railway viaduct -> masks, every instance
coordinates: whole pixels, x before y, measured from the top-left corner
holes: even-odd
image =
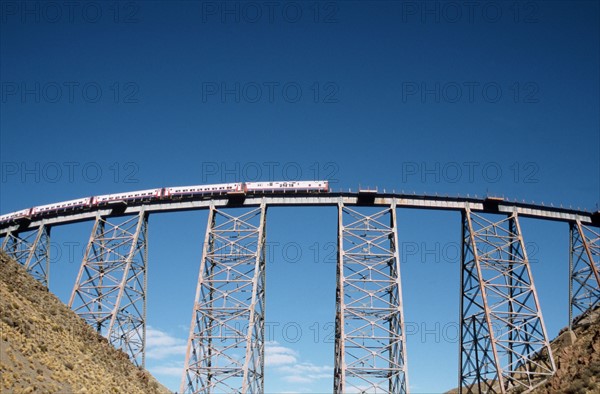
[[[360,191],[355,193],[271,193],[240,196],[219,194],[166,201],[139,200],[96,207],[77,207],[43,217],[0,224],[3,250],[15,259],[43,284],[49,284],[50,236],[52,227],[93,220],[93,228],[68,305],[115,346],[124,350],[137,365],[145,365],[148,220],[150,215],[173,211],[208,210],[208,219],[191,322],[181,389],[184,393],[226,392],[259,393],[264,392],[265,306],[265,226],[268,207],[333,206],[338,208],[337,276],[336,283],[334,392],[407,393],[409,376],[404,321],[396,211],[402,208],[461,211],[461,230],[460,367],[458,382],[460,392],[501,393],[533,389],[554,373],[555,367],[519,221],[521,217],[563,222],[570,235],[569,262],[569,323],[600,303],[600,213],[512,202],[497,198],[459,198]]]

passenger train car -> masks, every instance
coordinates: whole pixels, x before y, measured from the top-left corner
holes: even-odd
[[[29,208],[27,209],[21,210],[16,212],[0,215],[0,223],[10,222],[11,221],[15,221],[31,216],[31,212],[33,208]]]
[[[47,212],[58,212],[63,211],[74,208],[84,206],[88,206],[91,204],[93,197],[84,198],[49,204],[35,207],[31,209],[31,215],[43,214]]]
[[[114,203],[126,201],[145,200],[150,200],[156,198],[160,198],[162,193],[162,189],[147,189],[149,190],[134,191],[125,193],[111,194],[107,195],[103,195],[91,198],[91,205],[98,205]]]
[[[288,181],[286,182],[249,182],[245,183],[246,187],[246,192],[263,193],[294,192],[329,192],[328,181]]]
[[[196,186],[187,186],[164,188],[163,197],[182,196],[192,196],[202,194],[221,194],[241,192],[245,191],[243,183],[230,183],[228,184],[200,185]]]
[[[328,181],[284,181],[282,182],[249,182],[186,186],[152,189],[88,197],[44,205],[18,211],[0,216],[0,224],[35,218],[45,217],[76,209],[106,206],[131,202],[157,202],[167,200],[187,198],[195,198],[199,196],[207,196],[237,194],[250,194],[254,195],[278,193],[329,193]]]

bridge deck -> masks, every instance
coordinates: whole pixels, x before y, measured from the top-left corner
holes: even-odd
[[[143,208],[148,213],[156,213],[206,209],[212,205],[216,207],[257,207],[264,201],[269,206],[335,206],[341,201],[346,205],[366,205],[381,206],[395,204],[400,208],[434,209],[445,210],[462,210],[468,205],[471,210],[492,213],[510,213],[515,211],[522,216],[548,220],[572,222],[578,220],[583,223],[600,226],[600,214],[577,210],[513,202],[489,198],[483,199],[460,197],[445,197],[426,195],[381,194],[335,193],[311,194],[289,193],[241,196],[237,195],[227,196],[221,195],[210,198],[203,196],[195,198],[154,202],[142,201],[115,204],[111,206],[89,207],[79,207],[67,210],[54,215],[23,222],[0,225],[0,235],[6,235],[9,231],[35,229],[43,223],[53,226],[96,219],[98,215],[103,216],[136,214]]]

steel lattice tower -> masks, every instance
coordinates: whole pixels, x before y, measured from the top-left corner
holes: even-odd
[[[544,324],[516,212],[496,222],[472,212],[467,205],[462,216],[462,228],[461,307],[460,370],[459,387],[461,392],[474,393],[504,393],[512,389],[530,390],[555,372],[555,367]]]
[[[115,347],[124,351],[137,366],[145,366],[147,262],[147,216],[142,209],[138,215],[118,218],[111,218],[111,222],[99,216],[96,219],[80,270],[68,306],[110,341]]]
[[[340,202],[338,206],[338,249],[334,386],[334,393],[358,392],[365,393],[408,393],[408,384],[403,311],[395,204],[369,215],[359,212],[359,208],[349,208]]]
[[[600,232],[596,229],[584,225],[579,221],[570,224],[570,277],[569,296],[570,300],[569,317],[569,327],[572,323],[574,318],[574,312],[580,314],[594,308],[600,304]]]
[[[6,252],[9,256],[25,267],[26,271],[46,287],[49,287],[50,251],[50,227],[43,224],[36,230],[22,233],[16,232],[9,232],[4,238],[2,244],[2,250]]]
[[[211,206],[208,221],[188,342],[181,392],[190,393],[220,393],[224,392],[259,393],[264,392],[264,329],[265,287],[265,236],[266,204],[262,203],[260,207],[235,216],[231,214],[231,210],[218,210]]]

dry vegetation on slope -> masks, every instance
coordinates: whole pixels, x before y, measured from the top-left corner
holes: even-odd
[[[554,376],[532,392],[538,394],[565,393],[570,394],[579,394],[600,393],[600,307],[580,320],[573,326],[573,333],[565,329],[552,343],[552,348],[557,370]]]
[[[170,393],[167,389],[160,385],[149,373],[134,366],[123,352],[115,349],[57,298],[25,272],[24,268],[0,252],[0,367],[1,381],[0,392],[28,393],[32,392],[57,393]]]
[[[593,311],[580,318],[573,327],[573,331],[563,329],[557,338],[550,342],[557,370],[553,376],[529,393],[534,394],[600,394],[600,306]],[[446,393],[453,394],[458,393],[458,389],[454,388]],[[511,392],[520,393],[524,391],[518,389]]]

